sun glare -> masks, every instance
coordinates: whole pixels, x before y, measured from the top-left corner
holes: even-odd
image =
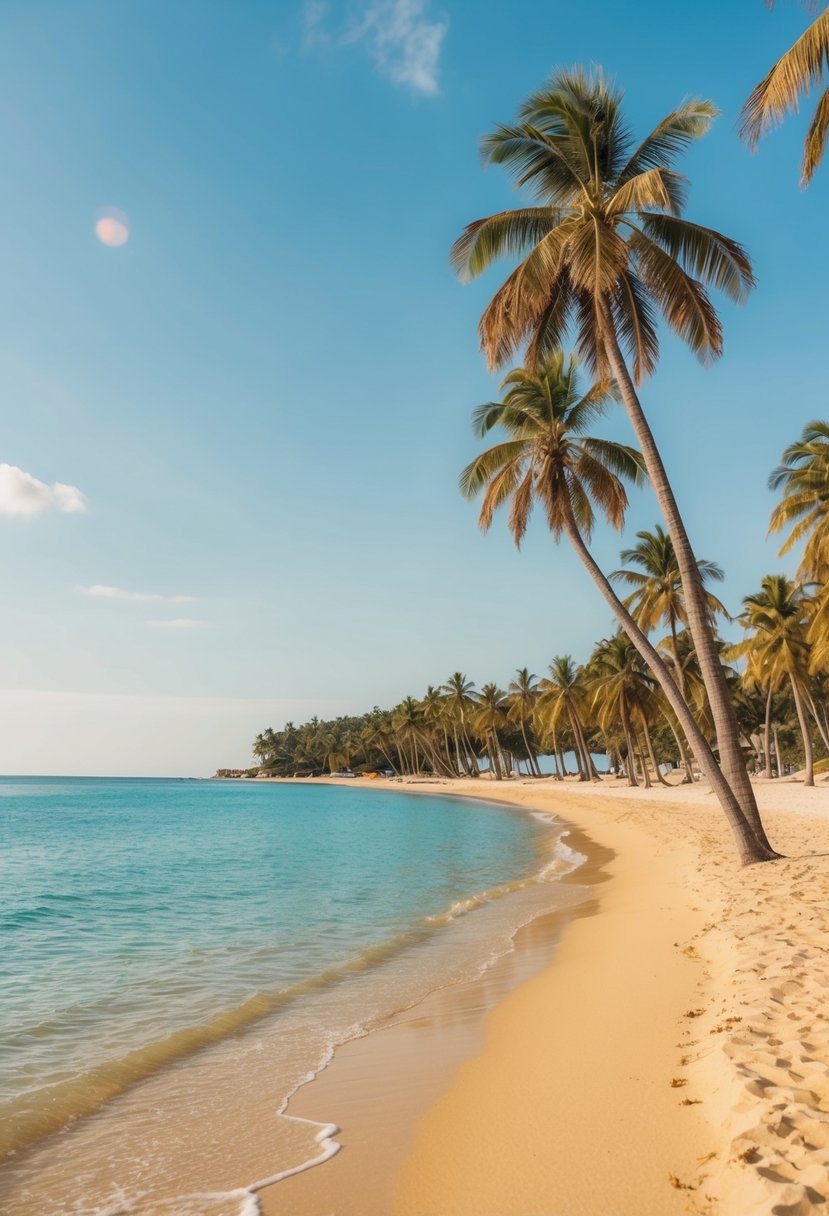
[[[128,218],[125,214],[114,209],[110,209],[100,215],[95,225],[95,232],[101,243],[109,247],[120,247],[128,241],[130,233]]]

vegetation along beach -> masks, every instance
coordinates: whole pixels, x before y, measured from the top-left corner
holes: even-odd
[[[825,369],[829,8],[823,3],[656,5],[410,0],[298,0],[294,5],[33,3],[1,12],[4,284],[0,374],[10,406],[0,459],[0,532],[5,570],[0,755],[0,1213],[23,1216],[816,1216],[829,1205],[829,410]]]

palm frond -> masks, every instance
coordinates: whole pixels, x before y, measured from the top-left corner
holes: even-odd
[[[637,230],[631,238],[631,245],[635,252],[640,276],[645,285],[657,302],[668,323],[690,347],[702,362],[709,362],[722,354],[722,330],[720,321],[707,293],[700,283],[690,277],[675,260],[658,245],[647,238],[641,231]]]
[[[561,220],[562,215],[547,206],[506,211],[475,221],[467,226],[453,245],[450,254],[450,262],[456,274],[463,280],[474,278],[498,258],[506,256],[522,256],[546,236]]]
[[[620,181],[624,182],[651,168],[668,167],[686,150],[690,143],[706,134],[719,111],[710,101],[692,99],[667,115],[639,145],[620,175]]]
[[[488,480],[507,466],[518,465],[529,454],[525,441],[517,441],[507,441],[496,445],[479,454],[462,472],[459,479],[459,487],[463,496],[470,499],[476,496],[486,484]]]
[[[705,284],[714,285],[732,300],[739,303],[744,302],[755,283],[749,256],[739,243],[714,230],[674,216],[649,214],[642,219],[642,227],[647,236],[661,245],[663,249],[682,264],[688,273]]]
[[[799,99],[820,81],[824,71],[829,64],[829,8],[826,8],[753,89],[741,112],[740,133],[753,151],[765,133],[780,123],[787,113],[798,109]]]
[[[829,88],[822,95],[819,101],[807,132],[805,141],[801,183],[804,188],[809,184],[824,155],[827,138],[829,131]]]

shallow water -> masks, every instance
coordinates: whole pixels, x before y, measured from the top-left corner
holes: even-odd
[[[480,802],[348,788],[163,781],[0,781],[2,969],[0,992],[0,1056],[12,1062],[2,1081],[5,1147],[18,1150],[0,1174],[0,1186],[8,1212],[75,1213],[161,1212],[236,1213],[255,1210],[254,1187],[333,1150],[321,1125],[291,1119],[283,1113],[289,1095],[326,1062],[335,1046],[438,987],[475,974],[508,948],[516,927],[573,894],[553,881],[576,862],[552,822]],[[269,1134],[250,1137],[251,1125]]]

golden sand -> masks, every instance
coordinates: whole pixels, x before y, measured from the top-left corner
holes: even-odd
[[[530,807],[557,811],[606,849],[590,915],[576,916],[566,928],[552,963],[501,998],[479,1031],[464,1043],[477,1054],[461,1063],[433,1042],[414,1065],[420,1079],[407,1104],[395,1090],[396,1072],[381,1057],[405,1056],[417,1035],[401,1026],[391,1054],[379,1031],[353,1049],[350,1083],[345,1050],[323,1077],[333,1095],[340,1080],[353,1095],[355,1079],[375,1077],[374,1111],[355,1097],[351,1113],[342,1102],[344,1151],[330,1163],[308,1174],[320,1191],[307,1205],[301,1194],[264,1197],[266,1214],[387,1216],[660,1216],[685,1211],[743,1216],[824,1212],[829,1193],[829,789],[761,782],[758,793],[770,835],[787,859],[739,870],[725,822],[705,785],[637,792],[610,780],[597,787],[543,781],[488,786],[490,795]],[[481,796],[482,782],[450,782],[450,792]],[[392,1145],[385,1171],[382,1130],[388,1110]],[[300,1101],[314,1098],[309,1085]],[[432,1102],[418,1117],[418,1103]]]

